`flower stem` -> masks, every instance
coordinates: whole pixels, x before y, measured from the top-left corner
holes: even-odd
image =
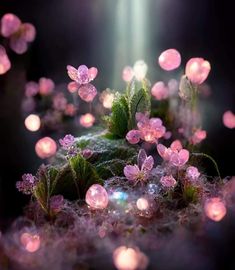
[[[222,181],[221,175],[219,169],[218,165],[214,158],[213,159],[210,155],[203,153],[192,153],[193,156],[199,156],[207,158],[211,160],[214,166],[219,177],[220,181]]]

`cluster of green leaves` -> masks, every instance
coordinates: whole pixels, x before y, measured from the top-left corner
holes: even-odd
[[[51,196],[59,194],[70,200],[84,199],[86,192],[90,186],[96,183],[102,184],[107,179],[114,176],[123,176],[123,169],[126,164],[135,162],[137,150],[136,147],[129,146],[124,139],[117,139],[115,140],[106,138],[106,134],[100,134],[92,133],[78,138],[77,145],[80,149],[89,148],[93,153],[89,159],[86,159],[79,154],[78,155],[67,160],[64,158],[63,164],[61,161],[61,157],[54,162],[54,164],[46,166],[41,166],[37,175],[39,181],[34,191],[34,195],[44,211],[48,214],[50,213],[50,200]]]
[[[150,113],[151,107],[151,98],[149,88],[145,85],[140,87],[134,80],[129,87],[128,85],[126,92],[123,94],[117,94],[112,106],[112,111],[110,116],[103,117],[107,125],[108,129],[111,134],[119,138],[124,138],[127,132],[132,129],[136,126],[136,122],[135,117],[137,112],[146,113]]]

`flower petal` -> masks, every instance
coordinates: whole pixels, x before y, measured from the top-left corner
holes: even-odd
[[[78,82],[78,74],[77,69],[70,65],[67,65],[67,73],[71,80],[73,80],[77,82]]]
[[[140,171],[137,165],[131,166],[133,165],[126,165],[124,168],[124,175],[125,175],[127,179],[132,181],[137,179],[138,177],[138,175]]]
[[[141,170],[142,171],[150,172],[152,170],[154,163],[154,161],[152,156],[148,156],[144,161],[142,165]]]
[[[89,68],[88,73],[89,81],[90,81],[94,80],[97,76],[98,72],[98,69],[94,67],[90,67],[92,68]]]
[[[139,168],[141,168],[143,164],[147,157],[146,151],[144,149],[140,149],[139,154],[138,152],[137,163]]]

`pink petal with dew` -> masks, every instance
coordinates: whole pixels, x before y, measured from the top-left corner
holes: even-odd
[[[27,42],[26,42],[24,38],[20,37],[16,36],[18,35],[14,35],[10,37],[10,47],[14,52],[18,54],[22,54],[26,52],[28,48]]]
[[[164,82],[160,81],[160,82],[155,83],[152,88],[151,90],[151,94],[155,97],[155,99],[159,100],[163,100],[168,98],[169,96],[169,92],[168,87],[165,86]]]
[[[25,41],[29,42],[33,42],[35,40],[36,34],[36,30],[34,26],[30,23],[24,23],[21,25],[22,33],[22,39],[23,37]]]
[[[124,174],[127,179],[133,181],[137,179],[140,172],[140,170],[137,165],[128,165],[124,167]]]
[[[210,72],[211,68],[210,63],[202,58],[192,58],[187,62],[186,66],[185,73],[188,78],[192,83],[197,84],[202,84],[207,78]]]
[[[78,82],[78,73],[77,69],[70,65],[67,65],[67,73],[70,79],[76,82]]]
[[[136,144],[140,141],[141,135],[139,130],[131,130],[127,133],[126,137],[127,141],[131,144]]]
[[[152,170],[154,163],[153,157],[152,156],[148,156],[144,161],[141,168],[142,171],[150,172]]]
[[[39,93],[42,95],[48,95],[52,93],[55,87],[55,85],[53,81],[51,79],[47,78],[40,78],[39,83]]]
[[[172,150],[169,148],[168,148],[161,144],[158,144],[157,146],[157,150],[159,154],[164,160],[169,161],[172,153]]]
[[[6,53],[4,48],[0,45],[0,75],[5,74],[11,67],[11,63]]]
[[[235,114],[232,113],[232,111],[226,111],[223,115],[223,123],[225,126],[226,127],[231,129],[235,128]]]
[[[175,49],[168,49],[161,53],[161,54],[158,59],[158,62],[161,68],[167,71],[173,70],[179,67],[181,63],[181,56],[179,52]]]
[[[181,166],[187,163],[189,159],[189,151],[185,149],[181,149],[183,150],[180,150],[178,156],[179,154],[179,158]]]
[[[144,149],[140,149],[140,151],[139,151],[137,159],[138,167],[141,168],[143,164],[147,157],[146,151]]]
[[[128,66],[127,66],[123,69],[122,76],[122,77],[125,82],[129,82],[133,79],[134,75],[134,72],[132,67]]]
[[[90,67],[92,68],[89,68],[88,73],[89,81],[90,81],[94,80],[97,76],[98,72],[98,69],[94,67]]]
[[[87,66],[85,65],[80,65],[78,68],[77,73],[78,83],[82,84],[86,84],[89,83],[89,71]]]
[[[10,37],[10,36],[18,31],[20,27],[21,23],[20,19],[15,15],[10,13],[8,13],[4,15],[1,20],[1,33],[3,37]]]
[[[183,148],[181,142],[178,140],[176,140],[172,142],[170,148],[174,151],[179,151]]]
[[[67,88],[70,93],[74,93],[78,91],[80,85],[76,82],[74,81],[70,82],[67,86]]]
[[[81,99],[87,102],[92,102],[97,94],[97,90],[96,90],[95,86],[89,83],[88,84],[80,86],[79,90],[78,91],[78,95],[79,95]]]

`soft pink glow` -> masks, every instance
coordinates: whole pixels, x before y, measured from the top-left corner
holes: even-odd
[[[34,114],[31,114],[27,117],[26,118],[24,124],[25,122],[25,126],[28,130],[33,132],[39,130],[41,123],[40,118],[39,116]]]
[[[46,78],[40,78],[39,83],[39,93],[42,95],[50,95],[53,91],[55,87],[55,86],[54,82],[50,79]]]
[[[179,52],[177,50],[173,49],[169,49],[163,52],[162,52],[158,59],[159,64],[161,68],[167,71],[173,70],[179,67],[181,63],[181,56]]]
[[[235,113],[234,115],[232,111],[226,111],[223,115],[223,123],[225,126],[226,127],[231,129],[235,128]]]
[[[149,203],[147,199],[142,197],[138,199],[136,203],[137,208],[141,211],[147,210],[149,207]]]
[[[134,72],[132,67],[128,66],[127,66],[123,69],[122,76],[122,77],[125,82],[129,82],[133,79],[134,75]]]
[[[191,138],[190,137],[190,142],[194,145],[198,144],[205,139],[206,139],[207,136],[207,132],[204,130],[198,129],[198,131],[197,129]]]
[[[45,137],[41,139],[36,143],[35,148],[36,153],[39,157],[43,159],[51,157],[55,155],[57,148],[56,142],[51,138],[49,137]]]
[[[85,199],[86,202],[91,208],[96,209],[105,209],[107,206],[109,201],[107,191],[106,192],[105,188],[98,184],[95,184],[91,186],[87,191]]]
[[[28,42],[33,42],[36,36],[36,30],[34,26],[30,23],[24,23],[21,25],[22,37],[23,39]]]
[[[20,19],[15,15],[10,13],[8,13],[4,15],[1,20],[1,33],[3,37],[9,37],[13,34],[19,30],[21,23]]]
[[[97,90],[94,85],[93,85],[89,83],[84,85],[83,85],[79,87],[78,94],[82,100],[86,101],[87,102],[92,102],[97,94]]]
[[[41,243],[39,235],[35,234],[36,235],[33,235],[29,233],[23,233],[20,238],[20,241],[23,246],[28,252],[33,253],[37,251],[40,247]]]
[[[71,117],[75,115],[77,110],[74,104],[70,103],[66,105],[65,111],[65,115],[71,116]]]
[[[93,126],[94,122],[95,122],[95,118],[92,114],[88,113],[83,115],[80,117],[80,124],[84,127],[88,128],[92,126]]]
[[[100,97],[100,101],[101,101],[104,108],[111,109],[112,107],[113,102],[115,97],[114,93],[110,92],[110,90],[108,89],[104,91],[103,91]]]
[[[36,95],[39,91],[39,87],[38,83],[37,83],[33,81],[30,81],[26,83],[25,88],[25,94],[27,97],[31,97]]]
[[[169,91],[168,87],[163,83],[165,82],[160,81],[156,83],[155,83],[152,88],[151,90],[151,94],[158,100],[163,100],[168,98],[169,96]]]
[[[214,221],[218,222],[222,220],[226,214],[227,210],[226,209],[225,203],[219,197],[215,197],[213,198],[207,199],[204,206],[205,213],[207,216],[209,218]]]
[[[113,253],[113,260],[115,267],[119,270],[135,270],[139,269],[143,270],[147,268],[148,264],[148,259],[145,254],[140,251],[136,248],[129,248],[125,246],[121,246],[117,248],[116,248]]]
[[[210,63],[202,58],[191,58],[187,63],[185,73],[188,78],[192,83],[197,84],[202,84],[207,78],[211,69]]]
[[[0,44],[0,75],[5,74],[11,67],[11,63],[8,57],[4,48],[4,46],[3,48]]]

